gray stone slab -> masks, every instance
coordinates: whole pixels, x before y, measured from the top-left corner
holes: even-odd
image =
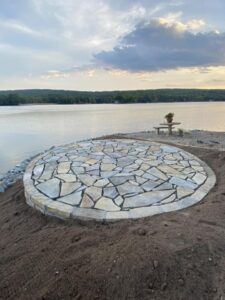
[[[110,181],[106,178],[104,179],[100,179],[95,182],[94,186],[101,187],[103,187],[107,185],[107,183],[108,185]]]
[[[174,190],[167,190],[165,191],[153,191],[144,193],[133,197],[127,198],[125,200],[123,206],[123,208],[130,208],[137,207],[148,206],[161,201],[166,198],[168,198],[173,192],[174,194]]]
[[[118,185],[117,188],[118,191],[121,196],[130,194],[135,193],[142,193],[144,190],[139,186],[132,184],[128,182],[125,183],[121,185]]]
[[[90,208],[94,206],[94,203],[90,197],[86,194],[84,194],[81,202],[80,205],[81,208]]]
[[[95,208],[98,209],[104,210],[107,211],[120,211],[120,207],[115,204],[111,199],[104,197],[103,197],[99,199],[95,205]]]
[[[102,171],[101,173],[100,171],[100,176],[103,178],[109,178],[116,175],[117,173],[118,175],[118,171]]]
[[[149,172],[149,174],[158,178],[162,180],[167,180],[168,178],[168,176],[167,176],[161,171],[155,167],[153,167],[147,171],[148,174]]]
[[[102,195],[102,188],[93,186],[89,186],[91,187],[86,188],[85,193],[89,195],[93,201],[97,201]]]
[[[198,174],[195,174],[192,178],[193,181],[197,183],[196,184],[200,185],[205,181],[207,177],[204,175],[200,173],[196,173]]]
[[[194,189],[198,187],[198,185],[183,179],[176,177],[172,177],[169,181],[170,183],[175,185],[178,186],[187,188]]]
[[[34,179],[38,179],[41,175],[44,170],[44,164],[40,164],[40,165],[34,167],[33,172],[33,177]]]
[[[71,194],[57,199],[57,201],[61,202],[74,206],[78,205],[81,201],[82,197],[82,192],[76,192]]]
[[[57,170],[58,174],[62,173],[64,174],[69,172],[70,170],[70,168],[71,162],[62,162],[58,164],[58,166]]]
[[[96,178],[87,174],[79,174],[78,177],[83,184],[87,186],[89,186],[93,185],[96,180]]]
[[[73,174],[58,174],[54,176],[57,177],[59,179],[63,180],[65,182],[75,182],[77,181],[77,177]]]
[[[80,174],[84,174],[85,172],[85,171],[84,167],[78,166],[80,167],[76,166],[72,166],[71,168],[73,172],[77,175]]]
[[[37,189],[48,197],[53,199],[59,197],[60,189],[60,180],[56,178],[54,178],[42,183],[41,183],[37,185],[36,186]]]
[[[142,189],[143,187],[144,191],[148,191],[146,192],[150,191],[158,185],[159,184],[154,181],[148,180],[148,181],[143,184],[142,185]]]
[[[79,182],[64,182],[61,184],[61,188],[60,197],[65,196],[72,193],[77,190],[81,187],[81,183]]]
[[[130,179],[132,179],[130,180],[134,179],[134,176],[128,175],[130,176],[120,176],[116,177],[118,176],[113,176],[109,178],[109,180],[112,184],[116,186],[122,184],[126,182]]]
[[[118,193],[115,187],[105,187],[103,190],[103,196],[109,198],[113,199],[117,197]]]

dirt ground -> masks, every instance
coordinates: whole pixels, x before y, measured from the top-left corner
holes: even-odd
[[[0,299],[117,299],[192,299],[196,300],[205,299],[225,300],[225,152],[197,148],[183,147],[207,162],[213,169],[217,176],[217,184],[205,199],[198,204],[185,210],[137,220],[123,221],[105,224],[95,222],[73,221],[62,221],[42,215],[25,204],[22,182],[18,182],[5,193],[0,195]]]

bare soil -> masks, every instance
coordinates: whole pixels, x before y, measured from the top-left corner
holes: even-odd
[[[221,300],[225,299],[225,186],[224,182],[225,172],[225,152],[198,148],[182,147],[186,150],[196,155],[208,163],[217,174],[217,184],[207,196],[198,204],[185,210],[137,220],[122,221],[108,224],[104,223],[77,221],[64,221],[44,216],[28,206],[25,202],[22,181],[18,182],[6,192],[0,196],[0,299],[132,299],[216,299]]]

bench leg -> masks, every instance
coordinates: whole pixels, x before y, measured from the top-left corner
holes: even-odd
[[[172,126],[169,126],[168,129],[169,135],[172,135]]]
[[[157,133],[159,136],[160,132],[160,128],[157,128]]]

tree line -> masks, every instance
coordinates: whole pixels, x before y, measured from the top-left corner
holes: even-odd
[[[186,102],[221,101],[225,101],[225,90],[214,90],[192,89],[160,89],[156,90],[143,90],[121,91],[99,92],[65,91],[67,90],[26,90],[4,91],[0,91],[0,105],[9,105],[32,104],[92,104],[115,103],[149,103],[172,102]]]

